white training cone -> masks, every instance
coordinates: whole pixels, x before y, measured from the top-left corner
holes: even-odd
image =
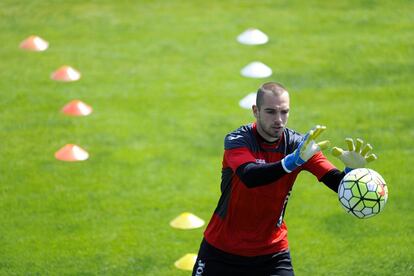
[[[30,36],[20,43],[19,47],[24,50],[29,51],[38,51],[36,52],[44,51],[48,48],[49,44],[49,43],[40,37],[38,36],[32,35]]]
[[[264,64],[256,61],[249,64],[243,68],[240,72],[242,76],[253,78],[264,78],[268,77],[272,75],[272,71],[271,68]]]
[[[182,257],[174,263],[175,267],[176,267],[183,270],[192,271],[197,258],[197,254],[192,253],[188,253],[190,254],[187,254]]]
[[[269,39],[267,35],[261,31],[257,29],[253,28],[249,28],[237,37],[237,41],[242,44],[251,45],[259,45],[267,43]]]
[[[257,93],[253,92],[247,95],[242,99],[239,102],[240,107],[244,108],[245,109],[251,109],[253,104],[254,106],[256,103],[256,97]]]
[[[198,217],[188,212],[184,212],[170,222],[170,226],[174,228],[183,229],[191,229],[198,228],[204,225],[204,221]]]

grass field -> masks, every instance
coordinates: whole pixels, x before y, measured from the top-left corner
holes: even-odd
[[[333,193],[309,174],[304,173],[298,179],[288,206],[286,218],[294,267],[297,275],[414,275],[414,255],[413,178],[410,174],[414,161],[414,97],[414,22],[412,1],[279,1],[17,1],[5,0],[0,2],[0,210],[0,275],[189,275],[173,267],[174,262],[184,254],[197,251],[204,229],[186,231],[172,229],[168,223],[181,212],[189,211],[208,221],[218,200],[224,134],[254,119],[250,112],[238,107],[238,101],[268,79],[284,83],[291,93],[291,110],[289,126],[303,133],[316,124],[325,124],[328,129],[323,135],[335,145],[344,146],[344,137],[361,137],[371,142],[379,159],[370,166],[383,175],[389,186],[389,200],[383,213],[371,219],[359,220],[345,213]],[[54,159],[54,152],[68,142],[78,144],[91,154],[90,160],[78,163],[65,163]],[[242,66],[258,59],[273,68],[273,76],[264,80],[242,78],[239,73]],[[257,27],[269,35],[270,43],[260,46],[239,45],[234,38],[248,27]],[[93,115],[83,118],[66,117],[59,112],[60,108],[72,99],[80,99],[94,107]],[[83,79],[74,83],[56,83],[49,79],[50,73],[65,63],[81,71]],[[44,53],[26,53],[17,48],[19,43],[30,34],[37,34],[50,42],[50,48]],[[329,155],[330,160],[342,169],[341,163]]]

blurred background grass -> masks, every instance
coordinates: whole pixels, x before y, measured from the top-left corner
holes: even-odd
[[[380,159],[370,166],[381,173],[389,184],[389,201],[383,213],[368,220],[357,220],[342,211],[335,194],[306,173],[299,177],[289,204],[286,217],[294,267],[298,275],[410,275],[414,272],[412,191],[410,174],[413,151],[414,25],[412,1],[255,1],[1,1],[0,6],[0,121],[0,273],[4,275],[37,274],[84,274],[189,275],[173,266],[174,261],[189,252],[197,252],[203,229],[181,231],[170,228],[169,221],[182,212],[189,211],[208,221],[218,201],[223,140],[225,133],[253,120],[251,113],[238,107],[238,101],[265,81],[275,80],[284,84],[291,93],[290,127],[304,133],[315,124],[325,124],[329,130],[323,135],[335,145],[344,146],[344,137],[362,137],[371,143]],[[65,163],[54,160],[53,153],[66,143],[76,143],[90,152],[91,159],[82,163]],[[274,76],[263,80],[242,78],[239,73],[242,66],[258,59],[273,68]],[[77,97],[94,107],[94,114],[84,118],[68,118],[59,113],[60,107]],[[257,27],[269,35],[270,43],[252,47],[238,44],[234,38],[248,27]],[[64,64],[71,65],[82,72],[82,79],[75,83],[55,83],[49,79],[50,73]],[[19,43],[33,33],[50,41],[50,47],[45,53],[27,53],[18,49]],[[329,156],[340,169],[341,164]]]

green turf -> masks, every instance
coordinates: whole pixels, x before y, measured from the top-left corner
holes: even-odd
[[[266,80],[278,80],[291,91],[291,113],[289,126],[303,132],[318,123],[329,127],[324,136],[336,145],[345,146],[343,139],[348,136],[365,138],[371,142],[379,158],[371,167],[381,173],[389,184],[389,200],[383,213],[371,219],[360,220],[345,214],[333,193],[306,173],[299,177],[289,204],[286,218],[293,261],[297,275],[414,275],[413,233],[414,229],[411,174],[413,159],[414,22],[413,1],[245,1],[19,1],[0,1],[0,181],[0,274],[5,275],[189,275],[173,266],[174,261],[186,253],[197,252],[203,229],[181,231],[170,228],[169,221],[182,212],[189,211],[208,221],[218,199],[223,140],[226,133],[253,119],[251,113],[238,107],[238,101]],[[76,143],[90,152],[91,159],[82,163],[65,163],[54,160],[53,153],[66,143]],[[254,60],[261,60],[274,70],[274,76],[264,80],[242,78],[238,72],[243,66]],[[94,114],[84,118],[68,118],[59,113],[60,107],[77,97],[94,107]],[[254,47],[237,44],[235,37],[249,27],[258,27],[270,36],[269,44]],[[75,83],[55,83],[49,79],[51,72],[64,64],[71,65],[82,72],[82,79]],[[50,49],[42,53],[27,53],[18,49],[19,43],[30,34],[36,34],[50,41]],[[335,164],[342,168],[339,162],[330,157]]]

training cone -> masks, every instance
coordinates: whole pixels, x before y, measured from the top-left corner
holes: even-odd
[[[67,144],[56,152],[55,154],[55,158],[62,161],[74,162],[87,160],[89,158],[89,154],[83,149],[76,145],[72,144]]]
[[[90,106],[79,100],[73,100],[67,104],[63,107],[61,111],[66,115],[71,116],[86,116],[92,113],[92,109]]]
[[[198,228],[204,225],[204,221],[198,217],[190,213],[186,212],[180,215],[170,222],[170,226],[174,228],[183,229],[191,229]]]
[[[31,36],[30,36],[23,41],[21,42],[19,47],[24,50],[31,51],[44,51],[48,48],[49,44],[49,43],[38,36],[33,35]]]
[[[259,45],[267,43],[269,39],[267,35],[261,31],[257,29],[253,28],[249,28],[237,37],[237,41],[242,44],[251,45]]]
[[[255,61],[249,64],[243,68],[240,72],[242,76],[253,78],[264,78],[268,77],[272,75],[272,70],[266,65],[260,62]]]
[[[184,270],[192,271],[197,258],[197,254],[191,253],[185,255],[179,259],[174,263],[175,267]]]
[[[252,92],[239,101],[239,106],[245,109],[251,109],[253,104],[254,106],[256,103],[256,97],[257,93],[253,92]]]
[[[62,66],[51,74],[51,79],[57,81],[68,82],[75,81],[79,80],[81,76],[80,72],[69,66]]]

